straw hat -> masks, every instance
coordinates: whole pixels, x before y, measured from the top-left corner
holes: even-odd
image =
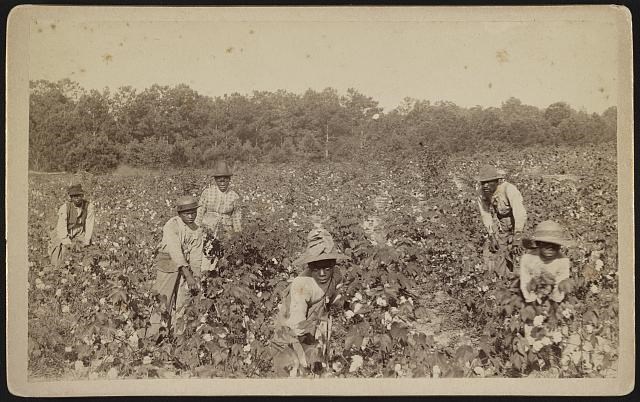
[[[191,196],[182,196],[177,200],[176,205],[177,212],[191,211],[196,209],[199,207],[198,202],[198,201],[195,197]]]
[[[313,228],[307,236],[308,244],[306,249],[303,254],[293,263],[297,265],[308,264],[308,263],[322,260],[337,259],[347,259],[350,258],[340,252],[335,245],[331,236],[324,228]]]
[[[84,192],[80,184],[74,184],[69,187],[67,191],[69,196],[80,195],[84,195]]]
[[[574,242],[569,237],[561,225],[554,221],[549,220],[541,222],[537,225],[532,236],[529,240],[532,244],[533,247],[537,247],[536,242],[543,242],[556,244],[567,247],[574,245]]]
[[[479,173],[477,177],[477,181],[482,182],[491,181],[499,179],[504,178],[504,173],[492,166],[486,165],[481,168]]]
[[[212,170],[213,170],[213,175],[214,177],[225,176],[232,176],[233,174],[229,167],[228,166],[225,161],[221,160],[217,160],[215,164]]]

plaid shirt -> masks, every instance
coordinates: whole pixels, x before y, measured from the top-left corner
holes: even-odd
[[[218,189],[217,185],[211,185],[203,191],[199,201],[200,206],[198,209],[195,223],[200,226],[215,230],[219,224],[223,225],[225,230],[241,231],[241,212],[239,204],[239,195],[234,191],[230,189],[223,193]]]

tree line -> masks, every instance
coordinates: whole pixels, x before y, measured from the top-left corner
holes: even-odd
[[[155,85],[141,91],[128,86],[113,92],[107,87],[102,91],[84,89],[78,83],[65,79],[57,82],[42,80],[30,81],[29,136],[29,168],[38,171],[74,171],[107,172],[122,164],[140,167],[209,167],[219,158],[246,163],[323,160],[344,161],[419,152],[426,149],[431,152],[448,153],[534,145],[595,144],[616,140],[616,108],[612,107],[599,114],[575,110],[565,102],[556,102],[544,109],[524,104],[516,98],[509,98],[499,107],[480,107],[464,108],[449,102],[434,102],[407,98],[395,109],[384,114],[377,101],[355,89],[348,89],[344,95],[332,88],[317,91],[310,89],[303,93],[256,91],[246,95],[235,93],[214,98],[202,95],[186,85],[167,86]]]

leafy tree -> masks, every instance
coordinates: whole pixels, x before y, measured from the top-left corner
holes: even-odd
[[[572,110],[566,103],[562,102],[557,102],[548,106],[544,113],[544,116],[551,126],[556,127],[564,120],[569,118],[572,114]]]

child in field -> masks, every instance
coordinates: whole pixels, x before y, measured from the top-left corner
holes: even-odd
[[[212,259],[208,258],[203,259],[202,271],[207,271],[215,269],[217,264],[218,258],[222,256],[223,252],[220,245],[219,240],[224,233],[241,232],[241,211],[239,205],[239,195],[233,190],[229,188],[231,179],[233,174],[227,165],[224,161],[218,161],[213,169],[213,174],[215,185],[210,185],[202,192],[199,203],[199,207],[195,222],[203,229],[206,243],[207,255],[213,255]]]
[[[573,243],[566,235],[564,229],[557,223],[553,221],[544,221],[536,226],[533,237],[530,241],[525,241],[526,246],[533,248],[521,256],[520,265],[520,285],[523,296],[526,302],[540,302],[547,297],[556,302],[560,302],[565,298],[566,284],[570,276],[570,261],[560,250],[561,246],[569,246]]]
[[[275,351],[274,358],[274,365],[279,376],[296,376],[299,370],[305,372],[321,362],[326,353],[325,349],[330,336],[331,326],[328,309],[330,305],[340,299],[337,291],[341,278],[335,267],[337,259],[347,259],[348,257],[340,253],[336,247],[330,234],[322,228],[315,228],[309,233],[307,249],[296,262],[300,264],[307,264],[307,268],[296,278],[284,292],[279,314],[276,319],[272,345]]]
[[[69,187],[67,191],[70,200],[59,207],[57,215],[58,216],[56,226],[51,233],[48,251],[52,265],[56,268],[60,267],[64,261],[69,250],[73,245],[80,244],[85,247],[90,245],[93,233],[95,220],[94,204],[84,199],[84,192],[81,185],[76,184]]]
[[[177,318],[181,316],[186,300],[186,294],[188,290],[199,292],[199,278],[202,261],[202,230],[194,223],[198,206],[197,199],[191,196],[183,196],[177,202],[177,211],[178,215],[170,219],[163,227],[163,235],[156,261],[157,271],[157,277],[151,291],[159,295],[170,317],[168,326],[173,326]],[[160,327],[160,316],[156,314],[151,318],[151,327],[147,333],[147,337],[156,334]]]

